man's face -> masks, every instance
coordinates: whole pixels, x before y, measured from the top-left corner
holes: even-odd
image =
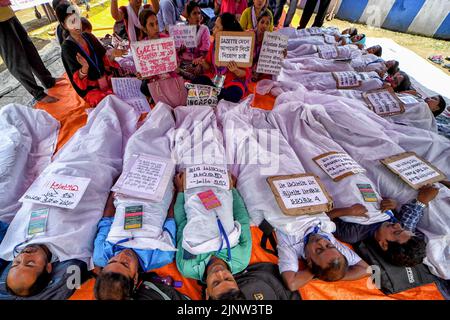
[[[211,297],[217,297],[224,293],[228,292],[233,289],[239,289],[237,284],[231,272],[227,269],[225,265],[220,263],[216,263],[208,269],[208,272],[206,280],[206,284],[207,286],[206,290],[207,300]]]
[[[23,249],[18,256],[16,256],[12,262],[12,264],[7,276],[7,283],[8,287],[19,295],[28,295],[29,288],[33,285],[40,274],[47,268],[47,272],[51,272],[52,268],[51,263],[49,263],[47,255],[43,248],[38,245],[29,245]]]
[[[425,98],[425,101],[428,105],[432,113],[439,110],[439,104],[440,100],[438,96],[432,96],[434,97],[429,97]]]
[[[119,273],[131,279],[137,279],[139,263],[138,259],[135,253],[130,249],[125,249],[115,256],[111,258],[108,262],[108,264],[104,267],[103,272],[108,272]]]
[[[399,223],[385,222],[380,226],[377,232],[377,240],[379,244],[383,250],[387,250],[388,245],[388,241],[392,242],[396,242],[400,244],[406,243],[413,235],[413,233],[402,228],[402,227]]]
[[[322,268],[326,268],[333,260],[338,259],[344,259],[343,255],[339,252],[335,246],[328,240],[319,235],[312,235],[309,240],[305,247],[305,254],[308,265],[312,261],[317,265]]]

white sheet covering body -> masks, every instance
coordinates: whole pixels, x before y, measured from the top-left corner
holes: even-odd
[[[135,131],[138,115],[130,106],[112,95],[105,98],[89,115],[87,124],[78,130],[75,134],[56,155],[53,162],[43,170],[42,175],[57,174],[92,178],[78,206],[73,210],[30,203],[24,203],[12,221],[0,246],[0,258],[9,261],[13,261],[13,249],[18,245],[17,250],[21,250],[27,245],[33,243],[45,244],[50,250],[55,258],[62,262],[72,259],[80,259],[93,269],[92,258],[93,244],[98,222],[102,216],[104,207],[110,190],[114,181],[121,171],[124,147],[130,135]],[[42,208],[49,208],[45,233],[28,237],[28,226],[31,212]]]
[[[51,161],[51,158],[55,150],[60,126],[58,121],[45,111],[31,108],[22,105],[14,104],[10,104],[0,109],[0,217],[0,221],[10,223],[16,213],[22,204],[18,201],[24,193],[36,178]]]
[[[319,122],[324,126],[332,138],[343,147],[352,158],[367,170],[367,175],[375,184],[382,196],[397,199],[399,206],[414,199],[418,192],[411,188],[381,164],[379,160],[407,151],[414,151],[432,163],[445,173],[449,171],[448,155],[450,151],[448,139],[424,130],[389,123],[371,112],[355,112],[355,107],[341,101],[336,101],[333,96],[307,93],[302,90],[297,90],[296,94],[283,94],[277,99],[277,103],[291,100],[304,101],[313,100],[318,104],[307,114],[314,118],[309,121],[310,125]],[[424,215],[417,227],[427,236],[427,256],[424,261],[435,275],[446,279],[450,279],[450,190],[441,184],[435,184],[439,189],[439,194],[424,211]],[[403,148],[398,142],[400,141],[410,148]]]
[[[196,187],[185,191],[185,208],[187,223],[183,232],[183,248],[194,255],[205,253],[218,250],[222,244],[222,240],[217,221],[216,214],[220,219],[229,239],[231,248],[235,246],[239,241],[241,230],[240,222],[234,221],[233,212],[233,199],[231,190],[225,190],[215,187]],[[222,135],[217,125],[216,117],[212,108],[207,106],[194,106],[190,107],[178,107],[174,110],[176,120],[175,149],[175,157],[180,171],[191,165],[206,164],[226,167],[226,158]],[[197,194],[212,189],[222,205],[212,210],[215,212],[209,211],[204,207]]]
[[[126,242],[121,243],[121,246],[132,248],[149,250],[158,249],[165,251],[175,251],[176,249],[173,244],[170,235],[167,231],[163,231],[163,227],[173,196],[173,172],[171,176],[170,181],[165,190],[163,200],[159,202],[141,199],[135,197],[116,194],[114,203],[116,210],[113,223],[108,236],[107,241],[115,243],[126,238],[131,238],[131,240]],[[124,161],[124,167],[133,159],[133,155],[143,154],[156,156],[157,157],[171,159],[174,142],[174,134],[175,122],[171,111],[171,107],[163,103],[158,103],[155,107],[148,115],[142,126],[133,134],[129,140],[125,150]],[[124,230],[125,212],[127,206],[139,206],[143,205],[143,219],[142,228],[131,230]]]
[[[289,235],[304,234],[308,228],[321,224],[323,230],[330,233],[335,231],[335,225],[324,212],[314,215],[288,216],[283,213],[278,205],[266,179],[271,176],[304,173],[304,169],[291,147],[278,131],[266,121],[266,112],[259,109],[248,107],[252,97],[235,106],[225,101],[219,102],[218,109],[220,114],[219,118],[223,128],[227,151],[230,161],[236,162],[235,174],[237,174],[237,187],[244,200],[253,224],[258,225],[265,219],[275,228]]]
[[[276,108],[269,115],[269,122],[279,129],[296,153],[307,172],[311,172],[318,176],[333,199],[334,204],[334,208],[346,208],[358,203],[364,205],[368,211],[367,217],[353,217],[347,216],[340,218],[347,222],[351,222],[361,224],[372,224],[387,220],[391,217],[379,210],[379,204],[382,199],[377,191],[373,182],[363,173],[358,173],[345,177],[339,181],[335,181],[314,162],[313,158],[329,152],[333,152],[346,153],[344,149],[331,138],[325,129],[317,122],[310,126],[310,122],[314,120],[309,114],[315,105],[300,104],[297,102],[288,102],[281,104],[277,104]],[[365,202],[357,184],[370,184],[375,192],[378,202]]]
[[[298,71],[305,71],[305,73],[312,72],[321,72],[354,71],[354,69],[348,62],[342,61],[336,61],[332,60],[322,59],[318,57],[313,57],[300,57],[286,60],[282,63],[284,68]]]

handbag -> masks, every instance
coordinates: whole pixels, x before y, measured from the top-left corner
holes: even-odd
[[[184,79],[180,76],[172,77],[151,82],[148,85],[149,90],[152,98],[155,103],[162,102],[174,108],[178,106],[182,106],[186,105],[187,97],[187,90],[184,85]]]

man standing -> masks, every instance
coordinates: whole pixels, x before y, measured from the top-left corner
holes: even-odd
[[[4,61],[6,66],[10,72],[25,88],[36,100],[46,103],[53,103],[58,101],[58,99],[47,95],[42,87],[37,84],[33,74],[34,73],[44,86],[48,89],[54,86],[59,79],[55,79],[46,68],[37,51],[26,31],[17,18],[10,6],[11,4],[9,0],[0,0],[0,55]]]
[[[317,4],[317,0],[307,0],[304,8],[303,12],[298,29],[305,29],[312,15]],[[312,26],[315,27],[322,27],[324,20],[326,12],[331,1],[332,0],[320,0],[319,8],[313,24]]]

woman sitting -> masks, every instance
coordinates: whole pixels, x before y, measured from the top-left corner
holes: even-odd
[[[254,0],[253,6],[248,8],[244,10],[240,19],[240,24],[243,30],[256,30],[260,17],[263,13],[268,12],[270,19],[270,23],[268,31],[273,31],[273,16],[271,12],[267,8],[267,0]]]
[[[271,12],[268,10],[264,10],[258,17],[257,22],[257,26],[254,30],[255,34],[255,45],[253,62],[252,71],[252,82],[256,82],[264,78],[272,79],[272,75],[267,75],[256,73],[257,66],[265,32],[270,30],[273,20]]]
[[[239,20],[243,12],[247,7],[247,1],[245,0],[217,0],[215,4],[215,8],[220,7],[220,14],[227,13],[229,13],[235,15],[236,19]],[[218,11],[217,9],[216,12]]]
[[[246,84],[250,78],[251,72],[251,68],[239,68],[234,60],[229,62],[226,67],[220,67],[215,64],[215,44],[213,40],[206,58],[201,57],[192,61],[196,65],[201,65],[206,74],[195,79],[194,79],[193,83],[215,86],[222,87],[221,91],[218,97],[220,99],[224,99],[231,102],[237,102],[243,97],[246,90]],[[234,15],[229,13],[222,13],[216,20],[213,30],[214,37],[221,31],[242,31],[240,24],[237,21]]]
[[[69,78],[76,92],[92,107],[96,106],[104,97],[112,93],[110,79],[113,69],[120,67],[114,61],[115,57],[122,57],[127,51],[116,49],[106,50],[94,35],[82,32],[81,21],[79,16],[69,3],[62,3],[56,9],[56,14],[59,22],[63,28],[66,34],[65,39],[61,46],[62,50],[62,61]]]
[[[193,48],[186,48],[185,46],[181,46],[178,50],[178,55],[180,62],[180,67],[179,74],[183,76],[185,79],[192,80],[201,74],[201,67],[192,65],[193,60],[201,57],[205,57],[208,52],[210,45],[210,36],[208,27],[201,24],[202,20],[202,17],[200,5],[194,1],[190,1],[186,8],[188,25],[194,25],[197,29],[196,39],[197,47]]]

